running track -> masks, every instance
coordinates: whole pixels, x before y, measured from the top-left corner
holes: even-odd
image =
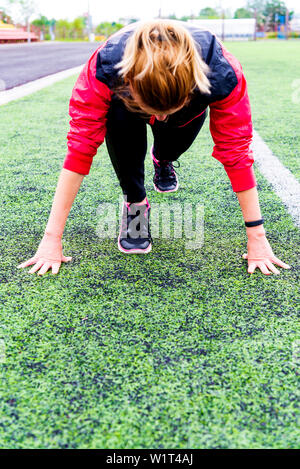
[[[17,44],[0,44],[0,86],[1,90],[6,89],[6,90],[55,73],[84,64],[99,45],[97,42],[93,43],[84,42],[62,43],[57,42],[53,43]]]

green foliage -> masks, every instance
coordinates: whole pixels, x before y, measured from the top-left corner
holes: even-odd
[[[104,35],[102,36],[108,37],[110,36],[119,30],[124,27],[123,24],[119,23],[101,22],[95,29],[95,33],[99,35]]]
[[[295,39],[300,38],[300,32],[292,31],[289,35],[290,37]]]
[[[4,22],[2,23],[8,24],[12,24],[13,21],[12,20],[11,16],[6,12],[4,8],[0,6],[0,13],[1,11],[0,19]]]
[[[275,31],[271,31],[266,33],[266,37],[269,39],[277,39],[278,35],[279,34]]]
[[[72,28],[71,23],[67,20],[65,19],[61,19],[56,22],[55,29],[56,39],[66,39],[71,37],[72,32]]]
[[[261,26],[265,24],[265,22],[264,9],[266,4],[266,0],[248,0],[246,7],[246,9],[252,12],[254,17],[256,14],[257,22],[258,26]]]
[[[172,14],[167,17],[168,19],[177,20],[178,19],[175,13],[173,14]]]
[[[76,17],[72,23],[71,22],[72,38],[77,39],[83,39],[84,37],[84,31],[86,26],[85,23],[85,19],[82,17],[78,17],[77,19]]]
[[[235,19],[249,18],[253,18],[253,12],[245,8],[240,8],[236,10],[234,16]]]
[[[202,19],[217,19],[221,17],[217,10],[213,8],[209,7],[206,7],[199,12],[199,18]]]
[[[55,26],[55,31],[56,39],[63,40],[69,39],[78,40],[83,40],[86,35],[86,30],[85,19],[82,17],[77,17],[71,22],[65,19],[57,20]]]
[[[40,28],[41,32],[42,30],[43,32],[46,40],[46,35],[50,40],[49,28],[51,23],[49,19],[46,17],[41,15],[39,18],[32,21],[32,25],[33,25]]]
[[[180,19],[180,21],[187,21],[192,17],[188,16],[182,16]]]
[[[285,2],[280,0],[271,0],[273,1],[268,1],[265,6],[264,11],[263,13],[265,18],[265,22],[268,28],[273,30],[277,29],[277,25],[279,22],[279,16],[286,16],[287,8]],[[293,12],[289,12],[289,19],[291,20],[293,16]]]
[[[40,27],[45,26],[49,26],[50,24],[50,20],[46,17],[41,15],[39,18],[32,21],[32,24]]]
[[[279,15],[283,16],[287,15],[286,14],[287,7],[285,2],[281,0],[249,0],[247,4],[247,9],[252,12],[257,14],[257,21],[259,26],[264,25],[266,30],[275,29],[277,24]],[[292,10],[289,14],[289,19],[291,20],[293,16]]]
[[[299,284],[299,231],[271,187],[255,168],[267,233],[275,253],[294,267],[289,271],[281,271],[280,276],[248,275],[242,254],[246,249],[246,239],[239,205],[222,166],[210,156],[213,145],[207,124],[192,147],[180,159],[182,168],[178,170],[181,187],[178,193],[168,196],[155,193],[152,185],[153,167],[150,158],[146,158],[146,187],[150,202],[203,204],[205,208],[205,244],[199,251],[185,251],[184,239],[155,239],[153,250],[148,256],[124,256],[117,250],[116,239],[100,240],[96,234],[98,219],[97,208],[101,202],[119,202],[120,191],[105,145],[101,147],[74,203],[63,239],[65,254],[74,256],[71,264],[63,265],[57,277],[49,274],[41,278],[16,268],[17,264],[35,253],[46,224],[66,149],[69,97],[75,81],[73,77],[25,98],[0,107],[0,155],[2,167],[0,219],[1,258],[0,271],[0,337],[5,343],[6,360],[0,364],[0,448],[7,448],[245,448],[299,448],[298,377],[299,357],[293,356],[294,344],[299,340],[297,299]],[[235,43],[227,45],[242,63],[248,82],[255,127],[286,166],[299,177],[299,107],[291,102],[291,77],[300,75],[299,44],[292,42]]]
[[[286,6],[285,2],[280,0],[271,0],[273,1],[268,1],[265,6],[264,11],[265,16],[272,22],[276,22],[276,16],[278,15],[285,16],[287,7]]]

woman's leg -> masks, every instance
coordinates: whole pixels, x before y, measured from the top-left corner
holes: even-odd
[[[147,133],[145,120],[138,115],[128,111],[121,100],[113,97],[107,119],[107,126],[106,143],[109,155],[124,195],[127,195],[127,202],[140,202],[144,200],[146,196],[144,184],[144,162],[147,150]]]
[[[152,130],[154,138],[153,152],[156,159],[160,161],[174,161],[178,159],[180,155],[184,153],[192,144],[197,136],[203,125],[207,114],[206,110],[202,115],[196,118],[186,125],[182,127],[179,127],[169,123],[169,121],[165,122],[161,121],[156,121],[152,127]]]

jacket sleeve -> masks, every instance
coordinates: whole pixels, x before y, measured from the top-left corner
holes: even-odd
[[[252,150],[250,149],[253,133],[250,104],[247,89],[246,81],[239,61],[222,46],[224,56],[233,68],[237,77],[238,83],[229,96],[222,100],[214,102],[210,106],[210,131],[215,144],[212,156],[223,164],[231,183],[233,191],[236,192],[247,190],[256,186],[256,180],[253,168],[254,159]]]
[[[84,67],[77,80],[73,89],[69,105],[70,123],[70,129],[67,136],[68,144],[68,150],[63,164],[63,168],[85,175],[89,174],[93,158],[97,152],[98,147],[103,143],[106,133],[106,117],[110,104],[111,96],[111,92],[107,86],[96,78],[96,69],[97,55],[103,46],[100,47],[94,53]]]

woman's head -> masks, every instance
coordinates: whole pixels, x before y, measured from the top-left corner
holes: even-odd
[[[207,76],[209,69],[205,62],[201,58],[191,35],[185,28],[178,23],[168,20],[157,20],[144,23],[137,28],[127,42],[123,58],[117,66],[125,83],[129,85],[132,97],[140,109],[148,114],[169,114],[175,112],[187,103],[192,92],[197,86],[203,94],[210,94],[210,85]],[[123,98],[130,108],[130,99]]]

